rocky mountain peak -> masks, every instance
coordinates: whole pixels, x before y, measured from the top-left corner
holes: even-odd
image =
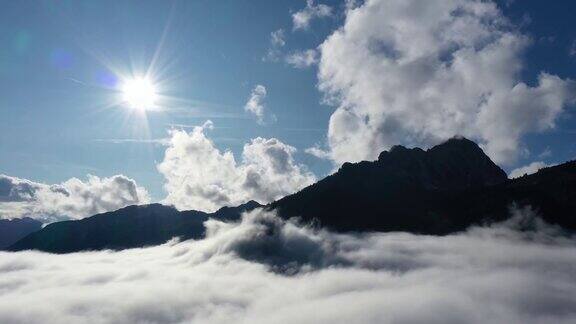
[[[385,151],[380,154],[377,162],[382,168],[386,168],[396,172],[406,173],[428,188],[443,189],[458,189],[502,183],[507,180],[507,174],[489,158],[475,142],[462,137],[454,137],[443,143],[433,147],[425,151],[419,148],[408,148],[401,146],[394,146],[389,151]]]

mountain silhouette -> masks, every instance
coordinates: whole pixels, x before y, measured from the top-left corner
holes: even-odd
[[[42,222],[36,220],[31,218],[25,217],[26,218],[6,219],[0,219],[0,249],[8,247],[29,234],[34,232],[40,230],[42,226]]]
[[[464,138],[453,138],[426,151],[419,148],[408,149],[402,146],[395,146],[389,151],[385,151],[380,154],[375,166],[382,173],[394,174],[400,179],[410,181],[427,189],[445,189],[449,190],[470,188],[480,186],[492,185],[504,182],[508,179],[506,173],[488,158],[476,143]]]
[[[305,222],[313,222],[336,231],[403,231],[426,234],[446,234],[463,230],[472,225],[505,220],[511,216],[510,208],[530,206],[547,222],[559,225],[569,230],[576,230],[576,161],[544,169],[534,174],[515,179],[508,179],[505,172],[489,159],[477,144],[464,138],[454,138],[427,150],[398,146],[381,153],[378,160],[344,164],[337,172],[298,192],[264,206],[252,201],[237,207],[225,207],[212,214],[196,211],[178,211],[174,208],[157,204],[129,207],[79,220],[54,223],[25,237],[8,248],[13,251],[32,249],[60,253],[88,250],[120,249],[161,244],[174,237],[185,239],[204,237],[205,229],[203,223],[210,218],[230,221],[239,219],[242,212],[262,207],[268,210],[276,210],[282,218],[298,217]]]
[[[33,233],[12,245],[8,250],[16,251],[34,249],[56,253],[66,253],[87,250],[98,250],[109,249],[116,250],[162,244],[175,237],[185,240],[202,238],[205,232],[204,222],[210,218],[225,220],[234,220],[239,219],[241,213],[262,206],[253,200],[245,204],[235,207],[224,207],[213,213],[207,213],[199,211],[179,211],[172,207],[159,204],[153,204],[137,206],[130,206],[111,212],[104,213],[79,220],[64,221],[50,224],[39,231]]]
[[[283,218],[299,217],[305,221],[317,221],[321,225],[337,231],[404,231],[426,234],[446,234],[463,230],[471,225],[504,220],[510,216],[510,206],[530,206],[545,220],[572,230],[576,230],[576,163],[572,162],[542,170],[536,174],[509,181],[504,171],[491,161],[475,143],[464,138],[454,138],[426,151],[418,148],[408,149],[401,146],[393,147],[390,151],[381,153],[378,160],[372,162],[346,163],[334,174],[296,193],[272,203],[268,208],[277,210]]]

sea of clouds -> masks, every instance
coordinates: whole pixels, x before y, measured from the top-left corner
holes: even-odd
[[[245,215],[239,223],[225,223],[213,220],[207,222],[207,237],[201,240],[180,242],[173,240],[160,246],[120,251],[104,251],[56,255],[37,252],[0,253],[0,323],[572,323],[576,322],[576,239],[534,218],[531,210],[517,210],[511,221],[490,226],[473,228],[465,232],[441,237],[395,233],[339,234],[277,218],[273,213],[258,210]]]

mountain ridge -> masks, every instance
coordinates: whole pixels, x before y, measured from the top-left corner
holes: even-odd
[[[57,253],[67,253],[85,250],[96,250],[109,249],[116,250],[162,244],[176,236],[184,240],[201,238],[205,231],[204,222],[210,218],[227,221],[238,219],[241,213],[263,206],[253,200],[244,204],[234,207],[224,207],[213,213],[192,210],[188,211],[178,211],[173,207],[156,203],[144,205],[131,205],[118,210],[99,214],[79,220],[71,220],[53,223],[49,224],[39,231],[32,233],[10,246],[7,250],[16,251],[35,249]]]
[[[131,206],[79,220],[54,223],[37,232],[31,234],[8,248],[13,251],[36,249],[50,252],[63,253],[87,250],[120,249],[160,244],[176,236],[186,239],[198,239],[205,234],[204,221],[211,218],[227,221],[237,220],[243,212],[261,207],[276,211],[281,218],[297,217],[306,222],[315,222],[329,229],[342,232],[375,231],[405,231],[415,233],[441,235],[461,231],[472,225],[504,220],[510,216],[509,208],[514,204],[520,207],[531,205],[546,221],[576,231],[576,161],[569,162],[517,179],[508,179],[505,172],[487,157],[477,144],[464,138],[454,138],[427,150],[397,146],[380,154],[377,160],[343,164],[337,172],[299,191],[264,206],[252,201],[236,207],[224,207],[211,214],[198,211],[178,211],[172,207],[155,204],[143,206]]]
[[[13,244],[31,233],[38,231],[42,228],[42,222],[28,217],[22,217],[24,218],[4,219],[0,219],[0,249],[5,248]]]

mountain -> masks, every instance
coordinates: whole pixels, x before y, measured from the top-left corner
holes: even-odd
[[[270,204],[269,209],[276,209],[283,218],[300,217],[304,222],[315,221],[328,228],[338,231],[406,231],[425,234],[445,234],[462,230],[473,224],[503,220],[510,216],[510,207],[515,204],[519,207],[530,205],[548,222],[560,225],[568,229],[576,230],[576,161],[542,170],[536,174],[509,181],[504,171],[494,164],[474,142],[463,138],[454,138],[427,151],[417,148],[410,149],[400,146],[393,147],[389,152],[383,152],[377,161],[370,162],[346,163],[334,174],[298,192]]]
[[[415,185],[430,189],[442,189],[446,190],[463,189],[481,186],[492,185],[504,182],[508,179],[506,173],[492,161],[480,148],[476,143],[464,138],[453,138],[426,151],[419,148],[408,149],[402,146],[395,146],[389,151],[385,151],[380,154],[378,160],[372,164],[382,175],[388,177],[392,176],[397,177],[401,181],[410,181]],[[352,164],[348,163],[345,167],[349,168]],[[363,165],[371,165],[370,161]]]
[[[80,220],[54,223],[25,237],[7,249],[14,251],[36,249],[50,252],[63,253],[85,250],[120,249],[161,244],[174,237],[185,239],[203,237],[205,230],[203,223],[209,218],[237,220],[242,212],[261,207],[277,211],[282,218],[300,217],[304,222],[314,222],[336,231],[403,231],[428,234],[446,234],[463,230],[471,225],[504,220],[511,216],[510,206],[531,206],[547,222],[576,231],[576,161],[541,170],[535,174],[509,180],[505,172],[492,162],[474,142],[463,138],[454,138],[427,150],[397,146],[380,154],[378,160],[344,164],[337,172],[302,190],[265,206],[252,202],[236,207],[225,207],[212,214],[196,211],[178,211],[174,208],[157,204],[141,206],[131,206],[112,212],[100,214]]]
[[[13,244],[24,237],[33,232],[40,230],[42,226],[42,222],[36,220],[31,218],[25,217],[26,218],[9,219],[0,219],[0,249],[3,249]]]
[[[162,244],[175,237],[179,237],[184,240],[201,238],[204,234],[205,230],[203,223],[209,218],[225,220],[235,220],[239,218],[241,213],[261,206],[258,202],[251,201],[237,207],[224,207],[212,214],[199,211],[185,211],[181,212],[172,207],[159,204],[153,204],[137,206],[129,206],[115,211],[100,214],[79,220],[64,221],[50,224],[42,229],[27,236],[8,248],[8,250],[15,251],[34,249],[56,253],[68,253],[77,251],[111,249],[116,250]]]

